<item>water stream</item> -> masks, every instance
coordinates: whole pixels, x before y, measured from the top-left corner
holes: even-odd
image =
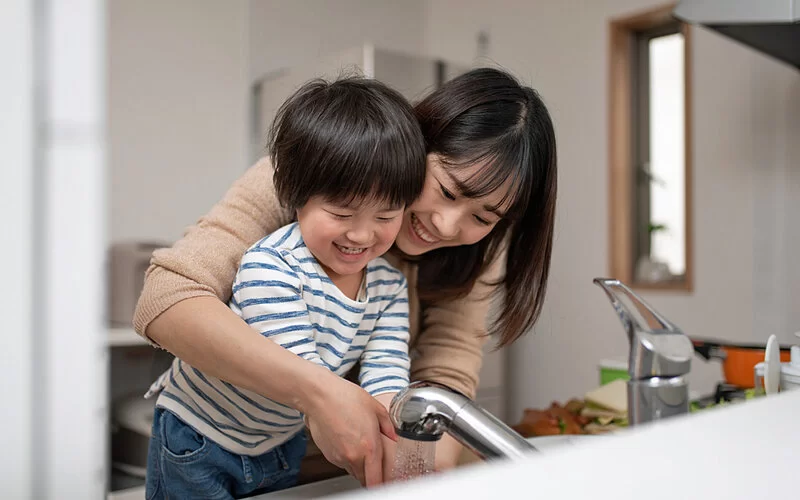
[[[399,437],[397,443],[397,447],[393,472],[393,478],[397,481],[405,481],[432,473],[434,470],[435,453],[436,441],[418,441]]]

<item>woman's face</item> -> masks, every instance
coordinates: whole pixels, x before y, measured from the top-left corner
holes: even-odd
[[[480,198],[468,198],[462,195],[457,185],[458,181],[465,182],[481,168],[480,164],[467,167],[448,168],[437,154],[428,154],[427,159],[427,170],[425,184],[421,195],[405,212],[401,229],[395,241],[399,249],[408,255],[418,255],[439,248],[474,244],[489,234],[496,224],[501,220],[509,202],[499,206],[511,187],[510,181],[488,195]]]

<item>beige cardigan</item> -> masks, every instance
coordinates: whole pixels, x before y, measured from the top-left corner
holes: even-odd
[[[212,209],[194,225],[188,228],[184,236],[172,246],[154,251],[134,316],[134,329],[147,340],[146,330],[151,321],[177,302],[197,296],[214,296],[227,303],[240,260],[247,249],[262,237],[292,221],[292,214],[280,206],[272,183],[272,167],[267,159],[263,159],[247,170]],[[417,292],[417,266],[388,253],[386,258],[406,275],[409,286],[411,379],[435,381],[446,385],[471,397],[475,396],[482,357],[482,347],[487,338],[485,334],[490,299],[487,286],[478,282],[469,296],[461,299],[443,301],[421,307]],[[483,275],[482,280],[495,281],[502,269],[499,263]]]

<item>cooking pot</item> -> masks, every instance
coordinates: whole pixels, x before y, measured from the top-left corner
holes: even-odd
[[[706,360],[717,359],[722,361],[722,366],[725,382],[745,389],[754,388],[754,368],[756,364],[765,360],[766,344],[731,343],[715,340],[700,339],[692,337],[691,339],[695,352]],[[790,346],[780,346],[780,362],[790,362]]]

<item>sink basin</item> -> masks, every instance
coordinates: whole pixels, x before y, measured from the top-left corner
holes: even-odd
[[[257,496],[252,500],[291,500],[312,499],[346,492],[361,489],[360,483],[351,476],[348,475],[310,483],[280,491]]]
[[[541,452],[547,452],[555,448],[558,448],[564,446],[573,446],[578,445],[587,440],[594,440],[602,437],[602,435],[556,435],[552,436],[545,436],[526,439],[530,442]]]
[[[253,500],[300,500],[317,498],[360,489],[360,483],[350,475],[334,478],[307,484],[276,492],[253,497]],[[526,439],[541,452],[546,453],[554,449],[565,446],[573,446],[578,445],[585,440],[597,439],[599,436],[587,435],[556,435],[531,438]]]

